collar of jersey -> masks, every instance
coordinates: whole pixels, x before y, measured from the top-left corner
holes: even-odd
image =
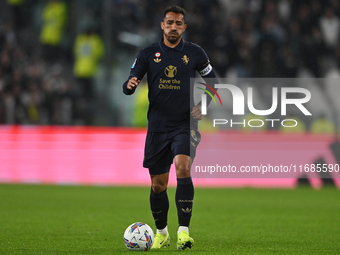
[[[180,50],[181,52],[184,46],[184,42],[183,37],[180,42],[176,47],[172,48],[171,48],[167,46],[163,43],[163,38],[162,38],[159,43],[159,45],[162,50],[163,51],[165,52],[172,49],[180,52]]]

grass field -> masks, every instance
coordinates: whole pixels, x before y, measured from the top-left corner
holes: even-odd
[[[176,251],[176,242],[177,222],[173,188],[169,188],[170,209],[169,227],[172,243],[168,249],[148,253],[161,254],[189,253],[196,254],[340,254],[340,191],[334,188],[324,188],[320,190],[314,190],[310,188],[298,188],[293,190],[271,189],[210,189],[196,188],[195,193],[195,200],[190,232],[196,243],[192,250]],[[0,254],[136,254],[127,250],[123,242],[123,232],[128,225],[136,221],[143,221],[155,228],[149,208],[149,188],[141,187],[98,187],[76,186],[20,185],[0,184]]]

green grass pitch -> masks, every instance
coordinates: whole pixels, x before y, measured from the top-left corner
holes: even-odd
[[[170,203],[169,220],[169,228],[172,243],[169,248],[158,251],[148,251],[154,254],[176,254],[181,253],[204,254],[340,254],[340,191],[334,188],[323,188],[317,191],[307,187],[294,189],[218,189],[196,188],[193,215],[190,232],[195,241],[195,246],[190,250],[176,251],[177,218],[174,198],[175,188],[168,189]],[[137,221],[146,222],[155,230],[149,207],[149,187],[117,187],[26,185],[0,184],[0,254],[136,254],[136,252],[128,251],[123,242],[123,233],[128,225]]]

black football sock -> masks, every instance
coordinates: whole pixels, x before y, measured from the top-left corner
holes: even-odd
[[[157,194],[151,188],[150,197],[150,203],[151,209],[156,226],[157,229],[164,229],[167,225],[167,221],[169,206],[169,202],[167,192],[167,190]]]
[[[184,226],[188,227],[189,225],[192,213],[193,202],[194,194],[194,190],[193,183],[191,177],[187,177],[189,178],[177,178],[177,185],[176,194],[175,196],[178,215],[178,220],[179,226]]]

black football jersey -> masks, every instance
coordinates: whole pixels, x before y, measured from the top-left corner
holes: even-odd
[[[136,77],[141,81],[145,74],[147,75],[149,107],[148,112],[148,132],[164,132],[173,130],[179,128],[190,128],[190,119],[197,127],[197,121],[193,121],[190,115],[191,109],[193,106],[193,84],[190,84],[190,78],[194,78],[196,71],[203,77],[209,75],[213,70],[211,66],[207,55],[201,47],[193,43],[187,42],[182,39],[180,43],[175,48],[171,48],[165,45],[162,40],[158,42],[146,47],[140,51],[131,68],[129,78]],[[123,86],[124,93],[128,95],[133,94],[134,90],[127,90],[127,81]]]

